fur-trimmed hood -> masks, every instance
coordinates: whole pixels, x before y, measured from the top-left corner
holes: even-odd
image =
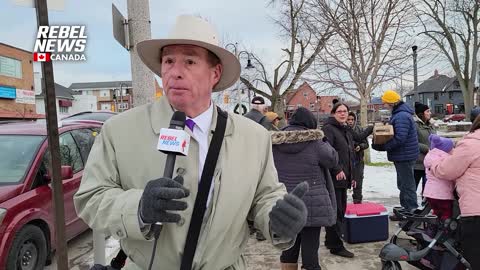
[[[321,130],[315,129],[309,129],[305,130],[289,130],[272,132],[272,145],[283,144],[289,144],[305,142],[324,139],[324,134]]]
[[[272,141],[273,147],[282,152],[289,153],[297,153],[302,151],[312,143],[319,140],[323,139],[324,135],[322,131],[317,129],[308,129],[301,127],[293,126],[289,126],[283,131],[272,132]]]

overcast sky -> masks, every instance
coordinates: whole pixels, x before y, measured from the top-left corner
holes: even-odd
[[[173,24],[177,15],[184,14],[200,15],[211,21],[217,28],[224,43],[239,42],[241,50],[249,50],[260,56],[267,66],[272,66],[281,62],[281,49],[286,43],[279,38],[279,29],[273,22],[274,10],[266,5],[267,1],[261,0],[228,1],[220,0],[204,0],[200,1],[186,0],[164,1],[150,1],[150,12],[152,24],[152,38],[164,38]],[[50,11],[49,20],[51,25],[85,25],[88,36],[86,54],[88,60],[83,62],[54,62],[55,81],[66,86],[76,82],[120,80],[131,80],[129,53],[114,40],[112,32],[111,11],[112,1],[102,0],[65,0],[65,9],[61,11]],[[27,50],[33,50],[36,34],[36,17],[34,9],[14,5],[14,0],[0,0],[0,42]],[[125,17],[127,14],[126,0],[114,0],[113,2]],[[434,67],[419,71],[422,80],[433,74]],[[439,68],[441,73],[450,73],[450,68],[443,64]],[[39,71],[39,65],[35,63],[35,70]]]
[[[224,42],[239,42],[241,49],[253,50],[268,59],[273,59],[282,44],[278,37],[278,30],[273,23],[265,2],[257,0],[231,1],[226,5],[225,1],[215,0],[190,1],[186,0],[176,0],[174,1],[151,1],[150,6],[152,37],[157,38],[165,37],[173,24],[177,15],[184,14],[191,14],[200,15],[213,22]],[[51,25],[85,25],[88,37],[86,55],[88,60],[84,62],[68,63],[54,62],[55,74],[56,81],[67,86],[74,82],[113,80],[131,80],[129,53],[114,40],[112,32],[111,11],[112,1],[85,0],[79,1],[65,0],[65,11],[49,11],[49,20]],[[36,16],[33,8],[28,8],[14,5],[12,0],[0,0],[0,42],[27,50],[33,50],[36,33]],[[127,15],[126,0],[115,0],[113,2],[123,14]]]

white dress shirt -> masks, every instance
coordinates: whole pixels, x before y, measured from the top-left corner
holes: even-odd
[[[192,134],[194,139],[196,140],[199,146],[199,154],[198,159],[199,163],[198,170],[198,177],[199,177],[198,181],[200,182],[208,150],[209,146],[208,140],[210,128],[212,123],[213,111],[214,107],[213,102],[210,102],[210,106],[207,110],[196,117],[192,118],[187,117],[187,119],[192,119],[195,123]],[[214,184],[212,183],[207,201],[207,205],[208,205],[213,190]]]

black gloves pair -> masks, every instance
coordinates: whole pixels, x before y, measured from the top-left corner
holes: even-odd
[[[188,207],[187,203],[178,200],[189,196],[190,191],[183,186],[183,177],[179,175],[175,179],[163,178],[149,181],[145,188],[140,201],[140,216],[143,222],[151,224],[158,222],[167,223],[175,223],[179,222],[181,218],[179,214],[168,212],[169,211],[183,211]],[[278,200],[269,215],[270,219],[270,227],[273,233],[279,236],[294,239],[298,233],[302,230],[306,223],[307,217],[307,209],[301,198],[307,193],[309,187],[307,182],[302,182],[290,193],[285,195],[283,199]]]
[[[157,222],[168,223],[175,223],[179,222],[181,218],[179,214],[168,212],[169,211],[182,211],[187,209],[187,203],[178,199],[188,197],[190,193],[188,189],[183,186],[184,178],[180,175],[172,179],[163,177],[158,179],[149,181],[146,186],[142,195],[139,208],[141,220],[145,223],[153,224]]]

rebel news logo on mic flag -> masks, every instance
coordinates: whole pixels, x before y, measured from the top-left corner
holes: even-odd
[[[33,60],[36,62],[46,62],[51,61],[50,54],[51,53],[40,53],[34,52],[33,55]]]

